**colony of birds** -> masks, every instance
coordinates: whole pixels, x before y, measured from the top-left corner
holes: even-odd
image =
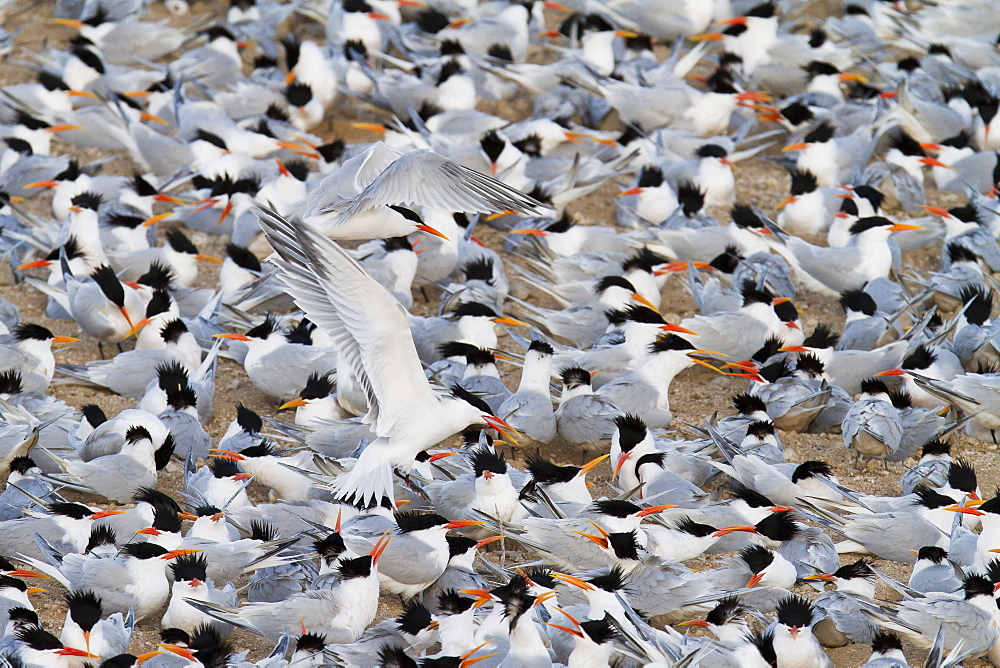
[[[995,442],[1000,423],[1000,322],[991,319],[1000,261],[999,15],[993,1],[525,0],[237,0],[220,7],[124,0],[63,0],[26,7],[62,23],[70,38],[29,50],[15,31],[0,39],[7,62],[31,66],[35,79],[0,88],[0,280],[5,294],[46,300],[45,321],[27,322],[12,303],[0,299],[0,666],[775,666],[832,666],[826,648],[871,644],[870,667],[907,666],[911,648],[929,649],[925,666],[946,666],[984,658],[1000,666],[1000,496],[983,495],[958,443]],[[240,364],[239,386],[267,394],[271,411],[240,407],[221,439],[208,435],[220,357]],[[776,210],[761,211],[735,187],[733,163],[751,158],[787,167],[792,189]],[[715,412],[681,422],[670,413],[670,381],[701,366],[717,374]],[[789,432],[842,435],[820,462],[783,450]],[[853,467],[889,468],[882,496],[848,488],[833,473]],[[838,305],[844,319],[806,327],[794,303],[804,296]],[[96,339],[101,359],[58,365],[52,345]],[[66,594],[57,619],[33,610],[34,580]],[[72,407],[55,395],[62,385],[86,386],[91,403]],[[223,237],[225,259],[198,252],[208,235]],[[132,631],[152,625],[160,639],[138,647]],[[105,412],[111,392],[135,403],[114,415]],[[697,314],[666,318],[689,293]],[[617,220],[585,214],[601,198]],[[222,263],[210,281],[198,273],[201,261]],[[274,650],[249,652],[253,633]],[[946,190],[960,206],[932,207]],[[377,620],[380,603],[402,612]]]

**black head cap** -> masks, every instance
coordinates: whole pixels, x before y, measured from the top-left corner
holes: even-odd
[[[324,373],[314,372],[308,377],[306,385],[300,394],[300,398],[308,400],[322,399],[332,394],[334,389],[334,378],[328,373]]]
[[[902,651],[902,644],[900,638],[894,633],[886,631],[879,631],[874,637],[872,641],[872,654],[885,654],[897,650]]]
[[[175,559],[169,566],[175,581],[188,582],[196,579],[203,581],[207,579],[207,558],[202,554],[191,554],[189,555],[183,555]]]
[[[977,596],[993,596],[994,586],[990,579],[980,574],[973,573],[966,576],[962,585],[962,590],[964,594],[964,598],[967,600]]]
[[[280,332],[282,328],[278,320],[273,315],[268,314],[263,322],[247,331],[246,336],[253,338],[265,339],[275,333]]]
[[[793,484],[797,482],[817,475],[828,476],[832,475],[832,469],[826,462],[814,460],[809,460],[799,465],[792,474],[791,479]]]
[[[806,134],[803,141],[808,144],[813,143],[824,143],[831,140],[834,135],[834,127],[829,123],[825,121]]]
[[[416,531],[426,530],[442,526],[448,523],[447,519],[440,515],[435,513],[401,512],[395,512],[394,517],[399,528],[399,533],[408,533]]]
[[[561,370],[560,374],[562,382],[567,389],[572,389],[584,385],[591,386],[591,374],[587,370],[577,367],[569,367]]]
[[[760,545],[752,545],[743,549],[738,553],[738,557],[748,566],[752,573],[759,573],[765,569],[773,563],[775,554],[769,549]]]
[[[798,196],[815,191],[818,187],[817,177],[811,171],[805,170],[791,169],[791,179],[790,194],[794,196]]]
[[[925,546],[920,548],[917,554],[917,560],[928,560],[937,564],[942,564],[947,560],[948,556],[947,552],[944,548],[937,546]]]
[[[746,393],[740,393],[731,398],[731,403],[740,415],[749,415],[755,412],[761,411],[766,412],[766,404],[759,396]]]
[[[503,455],[496,453],[488,448],[477,448],[470,454],[470,462],[473,468],[475,476],[478,478],[483,476],[485,472],[489,472],[493,474],[507,474],[507,464]]]
[[[766,517],[755,525],[758,533],[774,541],[778,541],[782,542],[792,539],[799,533],[799,529],[798,525],[793,518],[793,513],[786,511],[772,512]]]
[[[537,454],[528,455],[526,462],[526,466],[529,473],[534,481],[539,484],[553,484],[571,482],[581,471],[580,467],[572,466],[559,466]]]
[[[828,325],[824,323],[817,324],[810,336],[805,338],[802,345],[808,347],[819,349],[832,348],[839,342],[839,335]]]
[[[862,290],[852,290],[842,293],[839,300],[841,305],[845,311],[853,311],[860,312],[868,316],[874,315],[877,310],[877,304],[872,296]]]
[[[683,214],[688,217],[693,216],[703,209],[705,202],[705,192],[696,184],[690,181],[682,181],[677,188],[677,198],[683,209]]]
[[[438,597],[438,609],[445,614],[450,615],[460,614],[471,608],[476,599],[461,594],[453,588],[439,592]]]
[[[778,621],[785,626],[803,628],[812,625],[814,610],[812,604],[806,599],[796,595],[790,595],[779,602],[776,609]]]
[[[852,224],[849,230],[850,234],[857,235],[869,230],[881,228],[890,228],[894,223],[890,220],[881,216],[871,216],[860,218]]]
[[[958,458],[949,465],[948,480],[948,484],[953,488],[967,493],[972,493],[976,491],[978,486],[976,472],[971,463],[966,460]]]
[[[636,415],[627,413],[618,416],[613,419],[618,430],[620,448],[624,452],[629,452],[639,443],[647,437],[648,429],[644,421]]]
[[[937,353],[924,344],[920,344],[908,355],[903,360],[900,367],[904,369],[913,369],[917,370],[929,368],[936,360]]]

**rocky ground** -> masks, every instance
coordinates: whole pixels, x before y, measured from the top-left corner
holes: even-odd
[[[890,494],[899,492],[898,480],[905,467],[853,469],[839,435],[780,434],[789,460],[822,459],[830,463],[843,484],[865,493]],[[16,40],[17,47],[0,66],[0,86],[33,79],[32,70],[15,63],[48,44],[59,45],[72,36],[72,29],[50,24],[51,3],[19,3],[3,25],[8,30],[24,28]],[[719,376],[697,366],[681,374],[671,386],[671,404],[676,420],[697,424],[714,412],[729,414],[728,398],[744,389],[744,380]],[[206,427],[214,439],[220,437],[235,414],[235,406],[239,401],[262,414],[278,418],[277,406],[248,381],[240,365],[222,359],[218,370],[214,420]],[[741,201],[756,205],[770,215],[787,192],[788,178],[784,168],[759,157],[738,164],[735,170]],[[24,321],[41,323],[58,334],[73,335],[79,334],[73,322],[48,320],[44,315],[45,298],[25,284],[0,286],[0,295],[18,305]],[[988,492],[1000,485],[1000,472],[996,467],[998,445],[957,437],[954,451],[972,462],[979,472],[981,489]],[[615,220],[613,198],[621,189],[611,183],[568,207],[590,224],[613,225]],[[804,292],[795,298],[806,333],[821,321],[841,326],[843,313],[833,299]],[[87,388],[64,385],[53,386],[50,392],[74,406],[97,402],[110,415],[133,405],[133,401]],[[694,305],[679,276],[664,288],[664,315],[674,323],[694,313]],[[351,142],[375,140],[375,136],[349,128],[350,120],[372,120],[362,109],[339,110],[325,135]],[[65,614],[61,589],[54,584],[48,593],[37,596],[35,604],[47,629],[58,630]],[[194,4],[194,17],[172,18],[156,3],[152,15],[182,26],[209,16],[223,17],[227,4],[204,2]],[[57,362],[82,363],[99,357],[96,343],[84,340],[57,354]],[[850,646],[829,651],[837,666],[861,666],[870,655],[868,646]],[[141,621],[132,642],[136,654],[157,643],[158,619]],[[906,255],[906,265],[924,272],[937,261],[939,247]],[[233,638],[239,648],[250,648],[254,657],[265,655],[271,646],[252,635],[238,632]],[[161,477],[159,488],[178,497],[183,483],[179,469],[173,464]],[[220,238],[194,233],[192,238],[202,251],[222,255],[224,242]],[[543,454],[566,463],[579,463],[584,455],[567,449],[554,449]],[[879,568],[905,582],[910,567],[888,562],[876,562]],[[531,109],[518,105],[499,108],[492,104],[488,110],[515,120]],[[503,246],[503,235],[486,229],[477,230],[477,237],[499,251]],[[43,195],[28,205],[33,212],[51,216],[47,196]],[[607,465],[597,469],[595,495],[606,492]],[[392,616],[400,610],[397,599],[385,597],[379,612]],[[202,269],[200,286],[213,286],[216,277],[214,265]],[[105,168],[113,173],[130,173],[128,162],[119,158]],[[97,157],[94,153],[61,146],[60,151],[78,156],[85,161]],[[501,369],[507,384],[515,387],[519,371],[513,367]],[[950,207],[958,201],[951,196],[933,197],[931,203]],[[908,647],[907,655],[911,662],[922,664],[923,653]],[[516,464],[528,453],[517,451],[511,454]],[[417,310],[427,309],[418,296]],[[802,594],[815,593],[811,588],[801,587]],[[891,598],[889,590],[880,589],[879,594]],[[265,248],[259,248],[261,258],[267,254]],[[718,211],[723,220],[729,212]],[[258,490],[258,500],[266,497]]]

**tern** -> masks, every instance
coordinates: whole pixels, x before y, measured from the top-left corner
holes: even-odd
[[[472,424],[485,424],[504,430],[508,427],[480,401],[469,403],[471,395],[443,396],[433,391],[421,370],[405,314],[392,297],[337,245],[303,223],[290,222],[267,213],[261,220],[266,234],[279,256],[276,262],[288,287],[312,321],[325,327],[338,346],[338,355],[343,357],[368,396],[369,408],[365,421],[374,425],[378,438],[367,446],[350,472],[337,481],[337,488],[342,495],[367,502],[380,501],[383,495],[393,499],[390,472],[393,466],[409,471],[418,453]],[[427,425],[427,429],[414,428],[413,419]],[[385,357],[390,355],[395,361],[387,368]],[[398,323],[396,327],[387,327],[388,322]]]

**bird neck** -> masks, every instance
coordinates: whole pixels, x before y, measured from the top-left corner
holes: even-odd
[[[525,356],[522,372],[517,392],[530,391],[542,393],[547,395],[551,372],[552,355],[541,355],[535,351],[528,351]]]

